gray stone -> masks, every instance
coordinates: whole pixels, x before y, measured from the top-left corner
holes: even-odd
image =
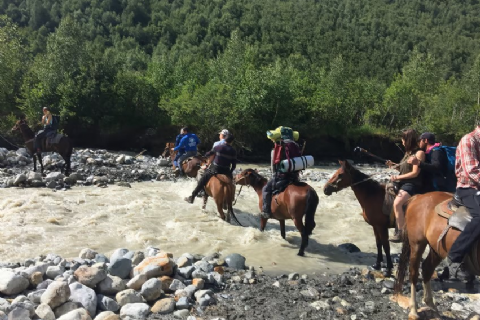
[[[38,290],[45,289],[47,289],[50,284],[54,282],[54,280],[48,279],[40,283],[37,287]]]
[[[179,274],[183,277],[187,279],[190,279],[192,275],[196,268],[192,266],[186,266],[188,267],[178,268],[177,270],[178,274]]]
[[[82,308],[74,310],[73,310],[57,319],[58,320],[92,320],[92,319],[88,313],[88,311]]]
[[[114,295],[121,291],[122,291],[126,289],[126,281],[120,278],[115,276],[107,275],[107,277],[97,285],[97,289],[99,293],[107,295]]]
[[[24,277],[16,274],[12,271],[8,269],[0,269],[0,292],[6,295],[14,295],[23,292],[29,285],[29,281]]]
[[[49,266],[46,271],[46,275],[48,278],[53,280],[58,276],[63,274],[65,270],[63,267],[57,266]]]
[[[198,278],[206,280],[208,277],[207,273],[204,272],[199,270],[194,270],[192,274],[192,278]]]
[[[26,298],[25,298],[26,300],[19,302],[13,302],[11,306],[12,311],[13,310],[17,308],[21,308],[29,311],[29,316],[32,317],[35,315],[35,307],[33,303]]]
[[[160,249],[158,248],[153,247],[149,247],[145,250],[146,254],[146,257],[152,257],[157,255],[160,251]]]
[[[206,273],[213,272],[214,270],[214,266],[205,261],[197,261],[194,265],[196,270],[200,270]]]
[[[58,184],[54,181],[50,181],[46,183],[46,187],[51,189],[55,189],[57,185]]]
[[[43,187],[47,186],[44,184],[46,183],[40,180],[34,180],[31,182],[31,186],[37,188]]]
[[[168,314],[173,312],[175,308],[175,300],[170,298],[166,298],[158,301],[152,306],[151,311],[152,313],[159,314]]]
[[[117,312],[120,308],[120,307],[117,302],[113,299],[109,297],[100,294],[98,295],[97,296],[97,309],[101,311],[106,311]]]
[[[41,303],[47,304],[53,309],[63,304],[69,299],[70,295],[70,289],[66,282],[58,281],[54,281],[48,287],[41,297]]]
[[[190,313],[188,310],[184,309],[183,310],[179,310],[174,312],[174,317],[180,319],[184,319],[188,317]]]
[[[133,265],[137,265],[141,263],[145,258],[145,256],[143,252],[141,251],[136,251],[132,259],[132,263]]]
[[[91,260],[96,258],[97,254],[97,252],[89,248],[85,248],[83,249],[82,249],[79,255],[79,258],[84,259],[89,259]]]
[[[57,318],[58,318],[72,311],[80,308],[80,306],[79,304],[74,302],[69,301],[65,303],[54,309],[54,313]]]
[[[97,303],[97,298],[96,294],[94,290],[82,284],[77,282],[69,285],[71,293],[69,300],[79,304],[89,312],[90,316],[94,317],[96,313]]]
[[[25,174],[19,174],[15,177],[14,181],[14,185],[16,186],[20,186],[19,185],[26,182],[27,180],[27,178]]]
[[[41,297],[46,290],[47,289],[41,289],[29,293],[27,297],[32,303],[36,304],[40,304],[41,302]]]
[[[28,177],[27,178],[28,182],[30,182],[30,183],[35,180],[40,181],[42,181],[42,177],[41,173],[37,172],[34,172],[32,171],[28,173]]]
[[[115,263],[115,261],[121,258],[129,252],[129,250],[124,248],[119,248],[114,251],[110,258],[110,262],[111,264]]]
[[[96,316],[95,320],[120,320],[120,317],[114,313],[110,311],[105,311],[100,313]]]
[[[162,293],[162,282],[156,278],[152,278],[147,281],[142,285],[141,290],[141,295],[148,301],[154,301],[160,297]]]
[[[329,310],[331,307],[328,302],[320,300],[312,303],[309,305],[311,306],[318,310]]]
[[[107,274],[105,270],[101,268],[95,267],[91,267],[84,265],[82,265],[74,272],[75,278],[81,283],[91,288],[93,288],[98,284],[102,282],[107,278]]]
[[[41,304],[36,308],[35,312],[39,318],[40,318],[43,320],[54,320],[56,319],[55,315],[49,305],[45,304]]]
[[[109,274],[113,276],[117,276],[123,279],[127,278],[129,276],[132,269],[132,262],[130,259],[123,257],[117,259],[110,263],[110,265],[108,269]]]
[[[225,262],[228,267],[241,270],[245,269],[245,263],[246,259],[242,255],[234,253],[229,255],[225,258]]]
[[[127,284],[127,288],[137,290],[137,291],[141,289],[143,284],[148,280],[146,279],[148,279],[146,274],[139,274],[130,280]]]
[[[109,260],[105,255],[101,254],[96,254],[94,258],[94,260],[98,263],[108,263],[109,261]]]
[[[170,285],[169,288],[170,290],[175,291],[180,289],[184,289],[186,287],[180,280],[174,279]]]
[[[290,273],[288,277],[289,282],[290,281],[294,280],[298,280],[300,277],[298,273]]]
[[[176,303],[176,309],[181,310],[185,309],[189,309],[189,307],[190,305],[187,297],[180,297]]]
[[[142,320],[146,319],[149,313],[149,306],[145,303],[128,303],[122,307],[120,311],[120,315],[121,319]]]
[[[60,180],[65,178],[65,177],[62,173],[58,172],[51,172],[45,177],[45,181],[47,182]]]
[[[201,307],[204,307],[215,304],[216,302],[215,298],[213,296],[206,294],[208,295],[203,296],[198,302]]]
[[[28,310],[21,308],[15,308],[9,313],[8,318],[8,320],[30,320],[30,313]]]
[[[128,289],[120,292],[116,294],[116,300],[119,305],[123,307],[124,305],[132,303],[141,303],[145,302],[145,301],[141,294],[132,289]]]
[[[9,313],[11,309],[11,305],[6,299],[2,298],[0,298],[0,311],[5,312],[3,313],[7,314]]]

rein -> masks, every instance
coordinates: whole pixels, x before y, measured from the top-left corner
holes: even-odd
[[[367,178],[352,184],[349,186],[352,187],[358,185],[367,181],[372,180],[372,177],[369,177]]]
[[[241,186],[238,193],[237,194],[236,198],[235,199],[235,200],[232,205],[234,206],[236,203],[238,199],[242,189],[243,185],[241,185]]]

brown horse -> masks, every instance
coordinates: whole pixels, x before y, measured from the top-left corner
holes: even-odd
[[[324,194],[328,196],[345,188],[351,187],[362,208],[362,214],[365,221],[373,227],[377,249],[377,258],[376,263],[371,267],[377,270],[381,270],[381,264],[383,261],[382,246],[386,256],[387,264],[386,275],[390,277],[393,266],[390,254],[390,248],[388,230],[391,224],[390,217],[382,213],[383,202],[385,197],[385,185],[379,183],[373,180],[367,175],[354,168],[348,161],[339,161],[341,167],[337,170],[329,181],[324,185]]]
[[[313,188],[305,183],[298,182],[289,185],[283,192],[272,198],[271,208],[273,218],[279,220],[281,231],[281,235],[285,240],[285,219],[292,219],[300,234],[302,239],[300,249],[298,253],[299,256],[304,256],[304,251],[308,244],[308,239],[316,225],[315,222],[315,214],[319,199],[317,194]],[[236,176],[236,184],[252,186],[258,195],[259,199],[259,208],[262,209],[263,202],[262,191],[263,187],[267,184],[267,179],[263,177],[256,171],[252,169],[247,169]],[[261,217],[260,230],[264,231],[268,219]],[[303,216],[305,216],[305,226],[303,223]]]
[[[182,167],[183,171],[188,177],[195,178],[197,177],[199,169],[207,163],[207,159],[201,155],[197,155],[186,161],[182,163]],[[178,152],[179,151],[172,151],[175,144],[172,142],[167,142],[163,153],[162,154],[163,157],[170,157],[172,164],[172,169],[175,170],[176,168],[174,164],[174,160]]]
[[[402,291],[407,267],[409,266],[409,276],[411,284],[411,295],[409,303],[410,311],[408,319],[420,319],[417,313],[416,294],[415,287],[419,277],[419,268],[423,252],[429,245],[429,253],[422,265],[422,271],[424,294],[423,300],[426,305],[435,310],[430,282],[435,269],[447,255],[456,238],[460,235],[460,231],[451,227],[439,242],[440,236],[444,230],[447,224],[447,219],[439,216],[436,212],[435,207],[442,202],[452,198],[452,194],[444,192],[431,192],[426,194],[416,196],[411,199],[406,210],[406,226],[404,229],[402,251],[398,268],[398,275],[394,290],[398,293]],[[480,246],[477,245],[476,250],[469,258],[475,257],[479,260],[480,254]],[[474,263],[480,263],[480,261],[476,261],[470,260]]]
[[[206,208],[207,201],[209,196],[213,198],[215,202],[219,213],[221,218],[225,221],[230,222],[232,217],[241,226],[242,226],[236,217],[233,210],[233,202],[235,195],[235,185],[231,178],[222,174],[218,174],[210,178],[210,179],[205,187],[205,193],[203,197],[203,204],[202,209]],[[227,210],[227,215],[225,216],[224,210]]]
[[[65,175],[69,176],[71,169],[71,156],[73,151],[73,147],[69,137],[63,136],[58,143],[50,145],[45,143],[42,148],[44,152],[55,152],[61,155],[65,162],[64,166],[61,168],[61,172],[65,171]],[[42,175],[44,170],[43,166],[41,152],[37,152],[34,149],[34,143],[35,135],[28,125],[25,119],[22,119],[17,121],[15,125],[12,129],[12,131],[20,131],[24,138],[26,147],[29,151],[33,158],[34,167],[34,171],[36,171],[36,159],[38,158],[41,168]]]

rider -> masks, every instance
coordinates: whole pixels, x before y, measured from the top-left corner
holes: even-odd
[[[37,150],[37,152],[41,152],[41,144],[42,140],[46,137],[48,133],[54,130],[53,125],[53,117],[48,107],[43,107],[43,114],[44,114],[42,118],[41,123],[44,127],[44,129],[39,131],[36,136],[35,139],[35,150]]]
[[[288,127],[279,127],[280,133],[279,137],[271,134],[271,132],[267,132],[267,136],[274,142],[274,148],[271,156],[272,172],[272,177],[265,186],[262,191],[263,197],[262,217],[267,218],[271,218],[272,214],[271,209],[272,194],[275,184],[281,181],[299,181],[299,172],[280,172],[279,167],[281,160],[290,159],[301,156],[301,151],[299,146],[294,140],[298,140],[298,136],[294,138],[294,133],[292,129]]]
[[[441,143],[436,143],[435,137],[434,133],[426,132],[419,137],[419,148],[425,151],[425,162],[421,162],[417,157],[411,156],[406,162],[412,165],[418,165],[419,168],[423,170],[425,177],[424,192],[436,191],[447,191],[447,183],[445,175],[448,169],[448,159],[446,154],[447,153],[437,147],[441,146]]]
[[[231,133],[226,129],[224,129],[219,132],[219,136],[220,140],[214,143],[212,149],[219,145],[224,144],[225,142],[225,138]]]
[[[397,184],[399,188],[393,205],[397,226],[394,236],[389,240],[392,242],[402,242],[402,234],[405,222],[403,206],[412,196],[422,191],[423,178],[420,174],[420,169],[418,165],[414,165],[408,164],[407,159],[413,155],[421,161],[425,161],[425,152],[418,148],[418,136],[415,130],[411,129],[402,132],[402,143],[405,148],[405,155],[398,166],[389,160],[387,161],[387,165],[391,167],[396,166],[400,174],[391,176],[391,181]]]
[[[180,172],[180,176],[184,174],[182,166],[182,162],[190,157],[197,155],[197,146],[200,142],[199,138],[194,133],[190,133],[188,127],[184,127],[182,130],[184,134],[184,136],[180,141],[179,145],[172,149],[176,151],[183,149],[186,151],[180,155],[177,161],[177,168]]]
[[[173,162],[176,168],[177,166],[178,168],[178,158],[185,152],[184,148],[183,148],[179,150],[176,155]],[[181,139],[185,136],[183,129],[184,128],[182,128],[179,135],[177,135],[174,148],[175,147],[177,147],[180,143]]]
[[[190,203],[192,203],[199,192],[204,189],[211,177],[217,174],[222,174],[227,176],[233,180],[233,172],[236,167],[236,151],[231,145],[234,140],[234,136],[230,134],[225,137],[225,143],[217,146],[210,151],[206,154],[207,157],[215,153],[215,157],[211,166],[206,170],[204,175],[199,181],[191,196],[185,198],[184,200]]]
[[[472,217],[471,221],[467,224],[463,231],[458,237],[451,247],[447,257],[449,262],[450,273],[459,278],[464,278],[468,275],[462,270],[461,265],[465,255],[470,251],[473,244],[477,241],[480,236],[480,135],[480,123],[474,131],[470,132],[461,139],[456,151],[456,164],[455,169],[457,180],[456,196],[460,199],[463,204],[469,211]]]

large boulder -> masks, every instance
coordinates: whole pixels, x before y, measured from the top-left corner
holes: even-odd
[[[123,306],[130,303],[141,303],[145,302],[145,301],[141,294],[132,289],[128,289],[117,293],[116,298],[117,303],[121,306]]]
[[[229,255],[225,258],[225,263],[226,263],[228,267],[241,270],[245,269],[245,263],[246,259],[242,255],[234,253]]]
[[[110,311],[104,311],[106,312],[102,312],[99,314],[97,316],[94,320],[120,320],[120,316]]]
[[[117,293],[126,289],[126,281],[120,278],[115,276],[107,275],[107,276],[104,280],[99,283],[97,287],[97,291],[102,294],[109,295],[116,295]]]
[[[111,262],[107,272],[113,276],[117,276],[123,279],[127,278],[129,276],[132,269],[132,262],[130,259],[123,257],[116,259],[112,262]]]
[[[96,294],[94,290],[88,287],[77,282],[69,285],[71,293],[70,297],[70,301],[75,302],[79,304],[89,312],[90,316],[94,317],[96,314],[97,302],[97,298]]]
[[[82,249],[79,255],[79,258],[84,259],[88,259],[92,260],[96,258],[97,252],[89,248],[86,248]]]
[[[147,281],[147,276],[144,274],[140,274],[131,279],[127,284],[127,288],[137,290],[137,291],[141,289],[143,284]]]
[[[82,308],[74,310],[73,310],[57,319],[58,320],[92,320],[92,319],[88,313],[88,311]]]
[[[55,281],[49,285],[45,292],[43,294],[41,298],[41,303],[50,305],[49,306],[53,309],[63,304],[69,299],[70,295],[70,289],[67,283],[62,281]]]
[[[96,267],[80,266],[76,271],[75,269],[74,275],[77,280],[77,281],[86,286],[92,288],[94,288],[97,284],[106,279],[107,275],[106,271],[104,269]]]
[[[152,306],[151,311],[152,313],[161,314],[168,314],[173,312],[176,304],[174,299],[170,298],[166,298],[158,301]]]
[[[113,299],[109,297],[99,294],[97,296],[97,309],[101,311],[106,311],[117,312],[120,308],[120,307],[117,302]]]
[[[119,248],[121,249],[116,249],[112,255],[111,255],[110,259],[110,263],[112,264],[117,260],[125,256],[129,251],[130,250],[123,248]]]
[[[123,306],[120,312],[120,315],[121,319],[142,320],[146,319],[149,313],[149,306],[145,303],[130,303]]]
[[[141,262],[138,266],[134,268],[134,276],[141,274],[145,274],[149,278],[164,276],[164,275],[171,276],[173,272],[175,265],[174,261],[170,258],[156,257],[148,257]]]
[[[16,274],[12,271],[4,269],[0,269],[0,292],[6,295],[14,295],[20,293],[26,289],[29,285],[29,281],[24,277]]]
[[[35,312],[40,319],[45,320],[54,320],[56,319],[55,315],[49,305],[45,304],[41,304],[36,308]]]
[[[68,301],[55,309],[54,312],[54,313],[57,319],[58,318],[72,311],[80,308],[80,305],[77,303],[70,301]]]
[[[156,278],[152,278],[144,283],[142,286],[141,291],[142,296],[148,301],[154,301],[158,299],[161,296],[162,292],[162,282]]]

